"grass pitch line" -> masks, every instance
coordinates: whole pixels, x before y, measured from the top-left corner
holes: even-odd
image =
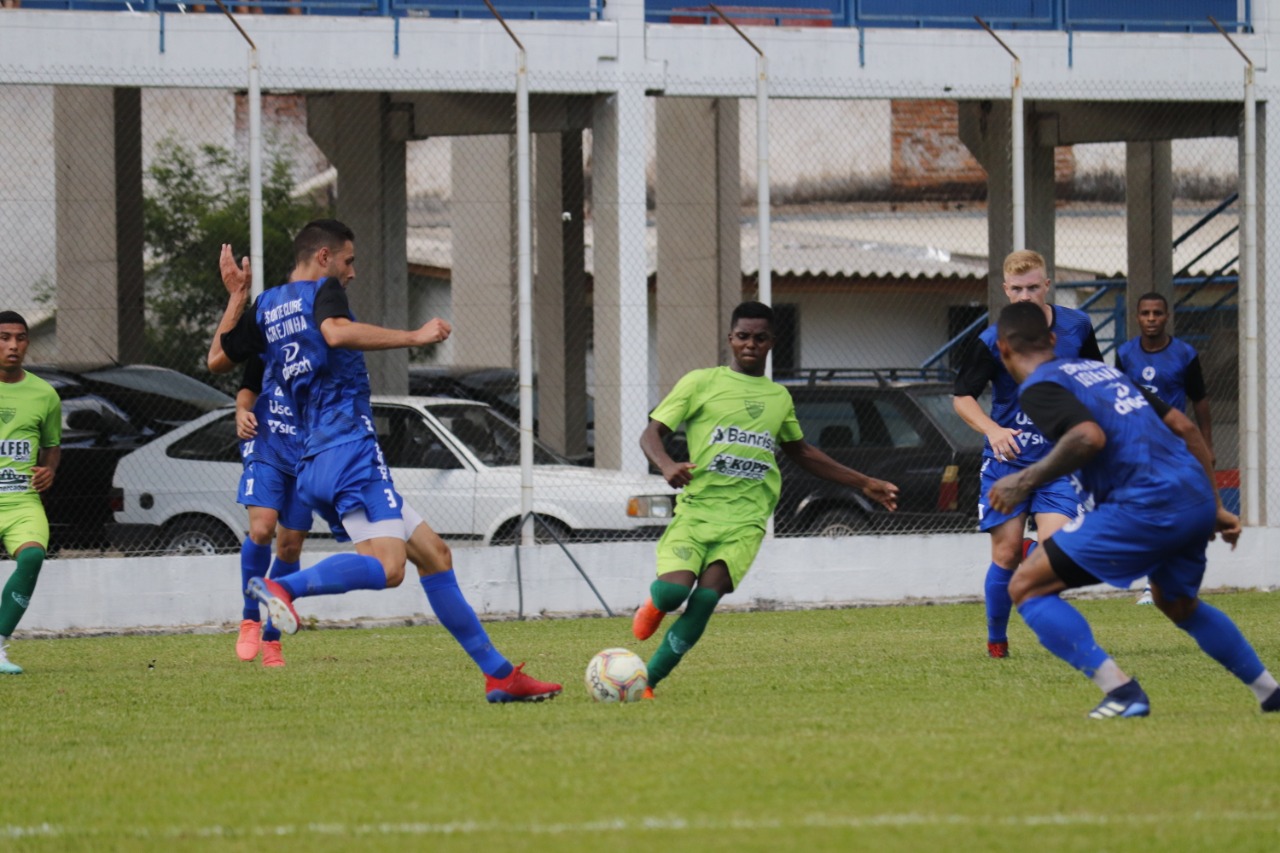
[[[472,821],[447,822],[315,823],[249,827],[225,826],[112,829],[52,825],[47,823],[30,826],[0,826],[0,839],[123,836],[138,838],[228,838],[404,836],[466,836],[496,834],[570,835],[595,834],[604,831],[754,831],[804,829],[871,829],[887,827],[983,827],[1002,826],[1012,828],[1090,826],[1139,827],[1155,825],[1221,823],[1229,824],[1275,822],[1274,812],[1180,812],[1176,814],[1103,814],[1079,813],[1017,816],[1001,815],[935,815],[912,813],[872,815],[813,815],[797,818],[756,818],[722,819],[667,817],[648,817],[580,822],[522,824]]]

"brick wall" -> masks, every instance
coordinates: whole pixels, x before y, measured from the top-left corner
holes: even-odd
[[[986,172],[958,138],[958,110],[956,102],[951,100],[896,100],[891,103],[891,187],[896,194],[924,198],[980,198],[985,196]],[[1075,161],[1071,147],[1060,147],[1055,150],[1055,182],[1060,186],[1069,185],[1074,177]]]

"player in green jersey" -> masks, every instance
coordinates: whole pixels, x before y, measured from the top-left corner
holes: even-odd
[[[645,698],[652,698],[652,688],[666,677],[701,636],[719,600],[737,587],[749,570],[764,537],[767,521],[778,501],[781,481],[775,454],[779,448],[798,466],[814,475],[856,488],[890,510],[896,510],[898,487],[843,466],[804,439],[788,389],[765,376],[766,359],[774,344],[773,309],[759,302],[743,302],[732,313],[729,341],[733,356],[731,366],[691,371],[683,377],[652,413],[640,440],[642,450],[671,486],[680,490],[675,517],[657,545],[657,580],[650,586],[651,598],[636,611],[632,632],[643,641],[655,632],[665,614],[685,605],[685,611],[672,625],[648,663],[649,685]],[[663,438],[686,423],[690,462],[675,462],[664,448]]]
[[[12,311],[0,311],[0,540],[17,564],[0,594],[0,674],[21,674],[24,670],[7,659],[6,645],[29,604],[49,543],[49,526],[40,495],[51,487],[60,460],[61,406],[57,393],[46,381],[26,371],[23,366],[29,344],[28,325],[21,315]]]

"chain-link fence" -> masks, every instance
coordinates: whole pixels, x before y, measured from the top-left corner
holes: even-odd
[[[211,377],[203,362],[226,297],[216,271],[220,244],[248,253],[248,119],[242,91],[84,86],[0,87],[0,114],[11,131],[0,144],[0,206],[9,229],[0,306],[25,312],[33,330],[28,364],[57,385],[64,401],[64,464],[49,505],[55,547],[150,552],[235,550],[246,532],[246,511],[235,502],[240,460],[229,409],[239,377]],[[770,99],[769,148],[771,301],[779,319],[772,374],[791,389],[806,437],[840,462],[900,485],[903,509],[891,517],[858,494],[812,478],[784,461],[778,535],[836,535],[867,530],[906,533],[974,529],[981,438],[951,411],[952,381],[964,347],[1004,297],[992,275],[1010,242],[1008,101],[954,101],[921,91],[917,97],[851,100],[834,87],[830,98]],[[739,300],[757,298],[761,255],[756,104],[751,98],[674,97],[535,94],[530,101],[536,458],[535,509],[569,540],[656,537],[670,516],[672,492],[636,449],[649,411],[687,370],[728,363],[728,313]],[[456,328],[448,342],[418,351],[369,355],[380,437],[400,490],[451,542],[511,543],[520,517],[516,108],[510,93],[370,93],[270,94],[264,98],[264,281],[269,285],[289,276],[292,235],[310,218],[336,215],[356,228],[357,276],[349,295],[358,318],[401,329],[441,316]],[[1237,220],[1239,104],[1185,99],[1157,104],[1107,100],[1110,93],[1081,91],[1075,101],[1027,100],[1027,242],[1050,258],[1055,301],[1089,310],[1106,360],[1141,331],[1133,316],[1138,294],[1159,290],[1172,307],[1169,330],[1199,350],[1222,483],[1233,486],[1238,465]],[[645,304],[619,282],[641,276],[648,282]],[[617,163],[644,161],[645,181]]]

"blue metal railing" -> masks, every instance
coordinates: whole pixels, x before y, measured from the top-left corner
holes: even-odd
[[[722,6],[730,16],[756,24],[882,28],[976,29],[975,13],[994,28],[1074,31],[1213,32],[1207,16],[1212,15],[1229,31],[1252,32],[1252,0],[1245,0],[1242,9],[1236,0],[1093,0],[776,0],[756,0]],[[240,0],[228,4],[237,9],[277,14],[406,17],[488,18],[483,0]],[[216,3],[169,0],[22,0],[23,9],[44,9],[184,13],[217,11]],[[600,19],[604,0],[503,0],[495,4],[501,14],[512,19],[587,20]],[[703,24],[719,21],[708,2],[684,0],[646,0],[646,18],[649,22]]]
[[[1082,281],[1054,283],[1054,289],[1072,289],[1097,288],[1096,292],[1076,307],[1095,316],[1093,327],[1103,356],[1107,355],[1127,339],[1125,297],[1127,279],[1102,279]],[[1183,313],[1236,309],[1230,302],[1238,295],[1238,276],[1224,273],[1239,260],[1234,258],[1220,269],[1206,276],[1174,278],[1172,285],[1182,293],[1174,299],[1174,308]],[[942,360],[956,347],[976,332],[989,326],[990,315],[988,311],[976,319],[921,363],[921,370],[937,368]],[[1230,285],[1223,295],[1209,305],[1187,305],[1188,301],[1210,285]],[[1109,297],[1109,304],[1101,305]]]

